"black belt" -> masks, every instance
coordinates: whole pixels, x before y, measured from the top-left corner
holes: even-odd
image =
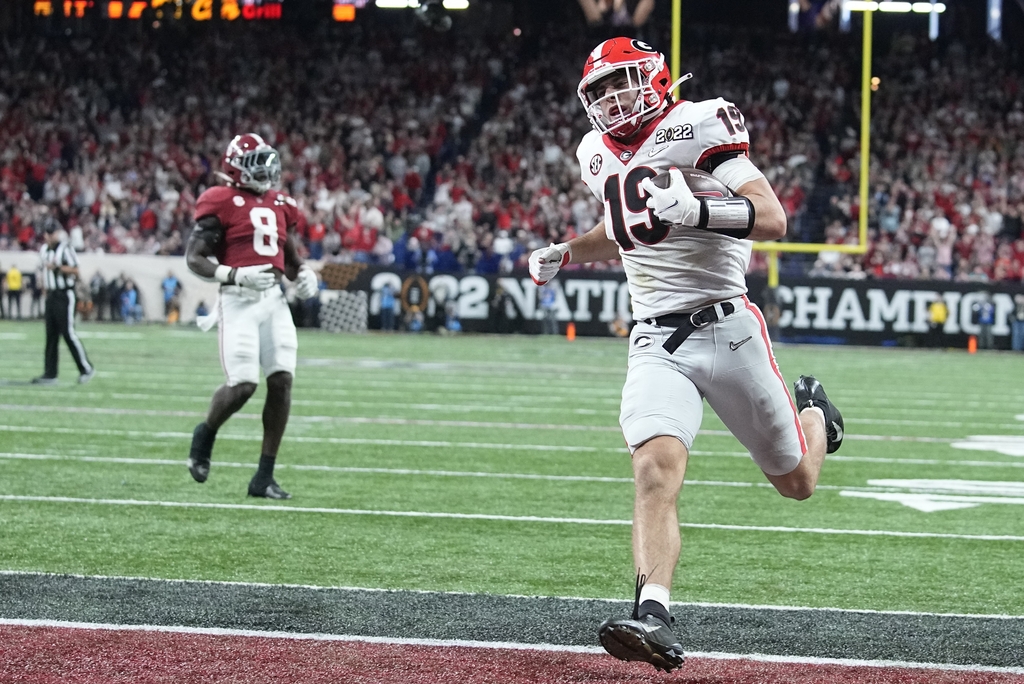
[[[680,313],[644,319],[645,323],[662,327],[675,327],[676,329],[663,344],[663,348],[671,354],[695,331],[720,320],[715,304],[691,313]],[[719,304],[722,311],[723,317],[730,315],[735,311],[735,306],[729,301]]]

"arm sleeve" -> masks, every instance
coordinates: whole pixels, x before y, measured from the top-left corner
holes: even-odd
[[[741,155],[723,162],[714,169],[713,175],[731,189],[736,189],[751,181],[764,177],[763,173],[746,157]]]

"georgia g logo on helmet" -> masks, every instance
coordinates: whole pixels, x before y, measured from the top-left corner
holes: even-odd
[[[670,93],[674,85],[664,55],[644,42],[626,37],[619,37],[602,42],[590,54],[584,66],[582,78],[578,87],[578,95],[594,128],[600,132],[618,138],[628,138],[638,131],[644,123],[662,111],[671,100]]]
[[[243,188],[257,194],[264,194],[280,180],[281,174],[280,157],[276,150],[254,132],[235,136],[228,145],[221,164],[223,173],[235,187]]]

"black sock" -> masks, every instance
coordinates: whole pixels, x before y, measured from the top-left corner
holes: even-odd
[[[201,437],[202,440],[212,443],[215,439],[218,431],[211,428],[205,421],[198,426]]]
[[[273,478],[273,474],[276,456],[262,454],[259,461],[258,470],[256,474],[256,479],[260,482],[268,482]]]
[[[645,600],[638,608],[638,615],[641,619],[646,615],[652,615],[660,619],[667,625],[671,625],[671,618],[669,612],[662,604],[657,601],[651,600]]]

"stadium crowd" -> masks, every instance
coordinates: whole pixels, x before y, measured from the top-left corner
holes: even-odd
[[[64,225],[78,251],[181,255],[191,227],[195,198],[218,179],[216,174],[225,143],[237,132],[254,130],[278,147],[285,171],[282,188],[297,198],[307,220],[300,228],[307,258],[400,265],[422,271],[505,272],[523,266],[530,250],[588,229],[599,219],[602,208],[581,183],[574,149],[589,125],[575,92],[582,59],[591,47],[586,32],[551,26],[540,36],[491,38],[367,26],[342,35],[328,33],[305,42],[283,31],[248,30],[199,38],[109,35],[104,38],[12,39],[3,45],[7,58],[0,72],[0,249],[36,249],[41,225],[51,214]],[[869,208],[870,250],[864,257],[824,251],[809,269],[812,276],[1019,280],[1024,272],[1024,80],[1003,52],[905,37],[893,42],[888,59],[877,58],[881,85],[874,99],[873,186]],[[772,183],[790,218],[789,241],[857,242],[859,149],[859,56],[853,40],[817,41],[781,34],[689,29],[682,62],[696,77],[683,86],[682,97],[693,100],[722,96],[739,104],[751,130],[751,157]],[[751,269],[765,267],[757,252]]]

